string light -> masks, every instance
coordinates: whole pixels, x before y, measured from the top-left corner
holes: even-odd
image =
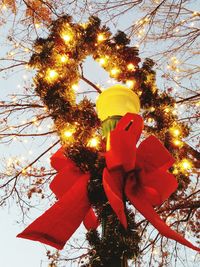
[[[99,60],[99,64],[102,66],[106,64],[106,58],[100,58]]]
[[[58,78],[58,74],[55,70],[51,69],[50,68],[47,72],[47,76],[46,76],[49,81],[53,81],[57,79]]]
[[[134,71],[135,69],[135,68],[134,64],[130,63],[127,65],[127,69],[131,71]]]
[[[111,68],[110,74],[113,76],[117,76],[120,71],[118,68],[113,68],[112,70]]]
[[[105,40],[106,39],[104,34],[100,33],[99,35],[98,33],[97,40],[99,42],[101,42]]]
[[[190,160],[186,159],[184,159],[180,162],[180,166],[181,170],[188,170],[192,168],[192,164]]]
[[[62,39],[66,42],[64,43],[69,43],[72,39],[72,35],[68,33],[64,33],[61,35]]]
[[[39,23],[35,23],[35,27],[38,28],[40,28],[40,24]]]
[[[72,89],[76,91],[77,89],[78,91],[78,87],[79,88],[77,84],[73,84],[72,87]]]
[[[94,137],[90,139],[87,145],[87,146],[92,147],[97,147],[99,143],[99,139],[96,137]]]
[[[67,126],[63,129],[61,134],[64,140],[66,140],[67,138],[68,141],[72,139],[73,135],[75,132],[75,127],[73,125],[69,125]]]
[[[63,63],[67,62],[68,61],[68,57],[65,55],[61,55],[60,57],[60,61]]]
[[[64,133],[64,137],[68,138],[71,137],[72,137],[73,133],[73,131],[71,130],[65,130]]]
[[[127,86],[132,88],[134,86],[135,82],[134,80],[127,80],[126,83]]]
[[[177,139],[175,139],[174,138],[173,143],[175,146],[179,147],[183,146],[183,142]]]
[[[181,132],[180,129],[176,128],[177,127],[174,127],[170,128],[170,131],[174,137],[176,137],[180,136]]]

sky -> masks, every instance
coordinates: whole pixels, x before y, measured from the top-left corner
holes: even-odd
[[[48,267],[48,262],[46,256],[45,257],[46,251],[51,248],[38,242],[28,241],[30,240],[16,238],[16,235],[26,227],[23,224],[19,223],[21,215],[20,212],[15,203],[11,202],[9,207],[0,210],[0,240],[1,261],[0,265],[4,267]],[[40,151],[44,151],[48,147],[50,140],[45,140],[35,141],[28,138],[27,143],[19,142],[9,145],[4,145],[0,144],[0,157],[8,158],[9,157],[18,156],[30,157],[34,158],[38,155]],[[22,90],[24,82],[32,80],[32,74],[26,71],[24,72],[16,72],[9,75],[7,79],[3,79],[3,74],[0,75],[0,79],[1,96],[0,101],[6,98],[8,94],[15,92],[19,92]],[[85,69],[87,77],[97,83],[103,82],[105,88],[110,86],[112,82],[108,80],[108,75],[102,70],[89,58],[86,62],[84,70]],[[44,209],[37,200],[37,207],[26,222],[28,224],[43,213]],[[130,16],[121,22],[121,30],[130,18],[130,17]],[[87,87],[81,82],[79,92],[84,91]],[[41,160],[48,166],[48,158],[45,157]],[[187,253],[190,258],[189,260],[193,261],[193,254]],[[80,232],[83,232],[83,226],[80,230],[74,237],[78,237]],[[2,33],[4,37],[7,33],[5,27]],[[0,54],[4,54],[7,48],[3,46],[3,50]],[[197,267],[197,265],[191,263],[190,267]],[[66,267],[72,266],[73,265],[64,263]],[[17,118],[21,120],[25,118]],[[48,154],[49,158],[50,154]]]

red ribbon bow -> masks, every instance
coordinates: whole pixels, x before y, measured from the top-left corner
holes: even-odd
[[[86,229],[96,229],[99,224],[98,220],[91,207],[87,195],[87,185],[90,178],[88,173],[83,174],[77,166],[71,160],[64,156],[63,150],[61,147],[51,158],[51,166],[58,171],[58,173],[50,185],[51,190],[56,194],[58,201],[43,214],[39,217],[21,233],[16,236],[19,237],[42,242],[43,243],[54,247],[58,249],[62,249],[67,241],[77,229],[83,221]]]
[[[200,251],[200,249],[193,245],[183,237],[166,225],[155,211],[153,206],[162,204],[177,188],[177,183],[175,177],[166,171],[174,163],[174,159],[156,137],[151,136],[146,139],[136,149],[136,144],[139,138],[143,128],[143,119],[138,115],[128,113],[119,121],[115,129],[111,132],[110,141],[110,150],[106,152],[106,162],[107,166],[104,170],[103,175],[103,183],[104,189],[110,204],[124,227],[127,228],[127,223],[124,208],[123,198],[125,193],[126,196],[134,206],[161,234],[195,250]],[[87,195],[87,184],[90,177],[88,173],[83,174],[75,165],[72,161],[64,156],[61,148],[51,157],[51,165],[59,172],[51,183],[50,187],[57,196],[59,200],[49,209],[24,230],[18,237],[34,240],[62,249],[67,241],[83,221],[87,229],[95,229],[98,225],[98,221],[90,205]]]
[[[117,125],[114,131],[111,132],[110,139],[110,145],[111,149],[106,153],[106,158],[107,168],[104,169],[103,178],[103,185],[110,204],[117,215],[120,221],[125,228],[127,227],[126,217],[124,211],[123,195],[125,194],[126,196],[133,205],[161,234],[195,250],[200,251],[200,249],[193,245],[179,234],[171,229],[159,216],[155,211],[153,206],[160,205],[177,189],[177,182],[174,176],[167,171],[175,161],[168,151],[156,137],[150,136],[140,143],[139,147],[135,148],[143,128],[143,120],[139,115],[127,113],[120,121]]]

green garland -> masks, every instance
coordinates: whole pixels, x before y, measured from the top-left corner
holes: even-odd
[[[176,174],[179,184],[179,189],[186,189],[189,183],[187,169],[180,165],[183,160],[187,160],[188,156],[187,146],[181,141],[173,139],[186,137],[189,133],[187,126],[177,121],[177,116],[172,113],[176,101],[165,93],[158,93],[155,80],[154,62],[150,59],[146,59],[142,64],[138,54],[138,48],[129,46],[130,41],[124,33],[120,31],[113,37],[108,28],[102,25],[97,17],[90,17],[87,24],[74,24],[70,16],[63,16],[51,24],[49,36],[45,39],[39,38],[35,43],[35,51],[30,60],[29,65],[38,71],[34,80],[36,91],[46,106],[55,123],[56,128],[59,135],[67,157],[71,158],[82,171],[90,171],[91,179],[88,188],[88,194],[91,204],[95,209],[101,222],[106,220],[106,234],[102,239],[95,230],[87,233],[87,240],[93,249],[90,258],[90,267],[108,266],[114,258],[126,257],[130,259],[137,256],[139,249],[139,236],[137,231],[133,213],[127,210],[128,226],[127,233],[123,229],[109,205],[102,186],[102,172],[105,166],[105,161],[101,152],[105,152],[105,143],[99,132],[101,125],[94,108],[94,104],[89,99],[85,98],[77,104],[74,88],[82,77],[79,69],[85,58],[91,55],[116,81],[130,84],[135,92],[139,95],[147,132],[157,136],[174,156],[179,164],[171,170]],[[88,140],[95,135],[101,140],[98,147],[88,147]],[[74,129],[73,138],[69,141],[64,134],[67,129]],[[174,200],[178,197],[179,192],[173,195]]]

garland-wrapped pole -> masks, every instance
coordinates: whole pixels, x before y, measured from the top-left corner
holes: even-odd
[[[106,140],[106,151],[109,151],[111,145],[110,142],[110,131],[114,130],[119,120],[128,112],[133,113],[139,113],[140,108],[140,104],[138,96],[131,90],[119,84],[117,84],[107,89],[100,94],[97,100],[96,104],[98,116],[102,123],[102,133]],[[124,252],[121,257],[113,258],[110,267],[128,267],[128,260]],[[109,227],[106,222],[106,218],[104,218],[102,224],[102,237],[106,237],[107,231],[107,227]],[[124,206],[125,204],[125,196],[124,198]]]

